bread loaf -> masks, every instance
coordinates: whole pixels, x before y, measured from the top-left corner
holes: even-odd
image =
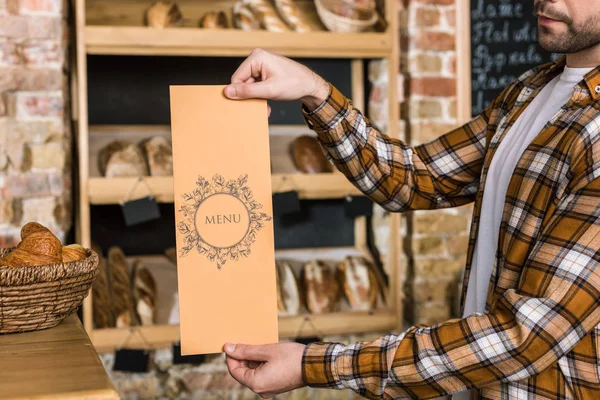
[[[145,326],[154,325],[155,319],[157,300],[156,298],[157,292],[155,280],[149,271],[140,260],[136,260],[134,263],[133,293],[136,312],[140,325]]]
[[[145,158],[149,168],[149,172],[151,176],[173,176],[172,146],[166,138],[160,136],[156,136],[147,139],[140,142],[140,146],[145,156]]]
[[[310,28],[303,19],[300,11],[296,5],[293,0],[274,0],[277,11],[281,18],[293,31],[300,32],[308,32],[312,30]]]
[[[241,0],[238,0],[233,7],[233,24],[235,28],[240,29],[246,31],[252,31],[260,29],[260,24],[257,18],[254,14],[250,7]]]
[[[305,292],[306,304],[309,311],[315,314],[330,313],[336,310],[340,296],[339,282],[335,279],[335,275],[331,268],[323,262],[318,260],[314,260],[304,264],[303,275],[303,279]]]
[[[316,138],[308,135],[301,135],[292,142],[291,147],[292,158],[297,169],[304,173],[324,173],[332,171],[332,166],[325,155],[321,146],[318,142]]]
[[[203,15],[200,21],[200,27],[208,29],[225,29],[229,27],[229,23],[226,15],[224,11],[210,11]]]
[[[357,311],[368,311],[375,308],[378,300],[378,285],[372,267],[364,257],[347,256],[338,266],[338,278],[342,287],[351,309]]]
[[[101,249],[96,242],[92,242],[92,250],[97,253],[99,259],[98,266],[98,274],[92,286],[92,302],[94,325],[96,329],[115,327],[115,322],[114,312],[109,294],[108,278],[106,261]]]
[[[146,161],[140,148],[134,144],[126,141],[122,141],[118,140],[113,142],[101,149],[98,155],[98,166],[103,176],[110,177],[128,177],[147,176],[149,173]]]
[[[124,253],[121,248],[114,246],[108,249],[107,257],[109,272],[109,277],[111,288],[111,292],[116,320],[116,327],[119,328],[131,326],[133,321],[133,309],[131,297],[131,289],[130,278],[128,272],[128,264]]]
[[[287,27],[279,17],[267,0],[243,0],[245,4],[249,7],[253,14],[260,24],[263,29],[272,32],[282,32],[287,31]]]
[[[146,10],[145,21],[146,25],[153,28],[160,29],[167,27],[179,27],[183,26],[183,18],[180,10],[175,1],[161,0],[157,0]]]
[[[276,260],[278,296],[278,305],[279,315],[285,316],[290,315],[296,315],[300,313],[301,305],[301,296],[297,280],[289,263],[285,261]]]
[[[79,260],[83,260],[87,258],[87,252],[85,248],[78,244],[71,244],[66,246],[63,246],[62,251],[63,262],[70,262]]]
[[[63,261],[62,254],[62,244],[58,238],[47,228],[36,222],[31,222],[24,225],[21,230],[21,240],[17,245],[15,249],[0,259],[0,266],[18,267],[21,266],[39,266],[60,263]]]

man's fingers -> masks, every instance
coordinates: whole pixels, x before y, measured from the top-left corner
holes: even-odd
[[[229,85],[225,88],[225,95],[230,98],[235,99],[247,99],[254,98],[269,99],[271,96],[273,91],[272,88],[272,82],[264,81],[258,81],[260,82],[248,83],[233,83]]]
[[[226,360],[229,371],[232,377],[241,384],[251,388],[253,384],[254,369],[248,367],[246,361],[240,361],[230,357],[227,357]]]
[[[231,79],[231,83],[238,83],[245,82],[248,78],[252,77],[256,78],[260,77],[260,69],[258,66],[262,65],[264,59],[265,51],[260,49],[255,49],[240,65],[234,73]]]
[[[270,357],[271,353],[271,346],[267,345],[259,345],[227,344],[225,347],[225,351],[228,356],[234,358],[238,360],[242,360],[263,362],[267,361]]]

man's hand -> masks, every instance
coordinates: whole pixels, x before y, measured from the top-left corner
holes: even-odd
[[[269,100],[300,100],[311,110],[315,108],[325,100],[329,93],[329,86],[325,80],[305,66],[288,58],[259,49],[255,49],[243,62],[231,78],[231,84],[226,87],[224,92],[226,96],[232,99],[238,99],[259,98]]]
[[[276,395],[305,386],[302,375],[302,361],[305,345],[297,343],[283,343],[269,345],[255,346],[227,344],[225,350],[227,357],[226,361],[231,376],[243,385],[264,398],[270,398]]]

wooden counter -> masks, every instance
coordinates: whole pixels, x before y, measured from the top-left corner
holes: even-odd
[[[76,315],[71,315],[56,327],[40,331],[15,334],[0,335],[0,399],[84,399],[89,400],[120,399],[85,331]]]

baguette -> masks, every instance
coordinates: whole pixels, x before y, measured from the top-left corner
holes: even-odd
[[[98,266],[98,275],[92,286],[93,321],[96,329],[106,328],[110,328],[115,326],[114,310],[111,303],[109,292],[108,278],[106,261],[101,249],[97,243],[92,242],[92,250],[97,253],[99,259]]]
[[[243,0],[245,4],[249,7],[252,12],[257,19],[263,29],[272,32],[283,32],[288,30],[285,24],[279,17],[271,5],[265,0]]]
[[[300,32],[308,32],[312,30],[306,23],[303,19],[300,11],[296,5],[293,0],[274,0],[275,6],[277,11],[281,18],[293,31]]]
[[[109,270],[109,276],[113,301],[113,306],[115,311],[116,323],[116,328],[128,327],[132,325],[133,321],[133,307],[131,297],[131,281],[128,272],[128,264],[123,250],[116,245],[108,249],[107,255]]]
[[[254,14],[250,7],[241,0],[238,0],[233,7],[233,23],[235,28],[240,29],[246,31],[254,31],[260,29],[260,24],[257,18]]]

